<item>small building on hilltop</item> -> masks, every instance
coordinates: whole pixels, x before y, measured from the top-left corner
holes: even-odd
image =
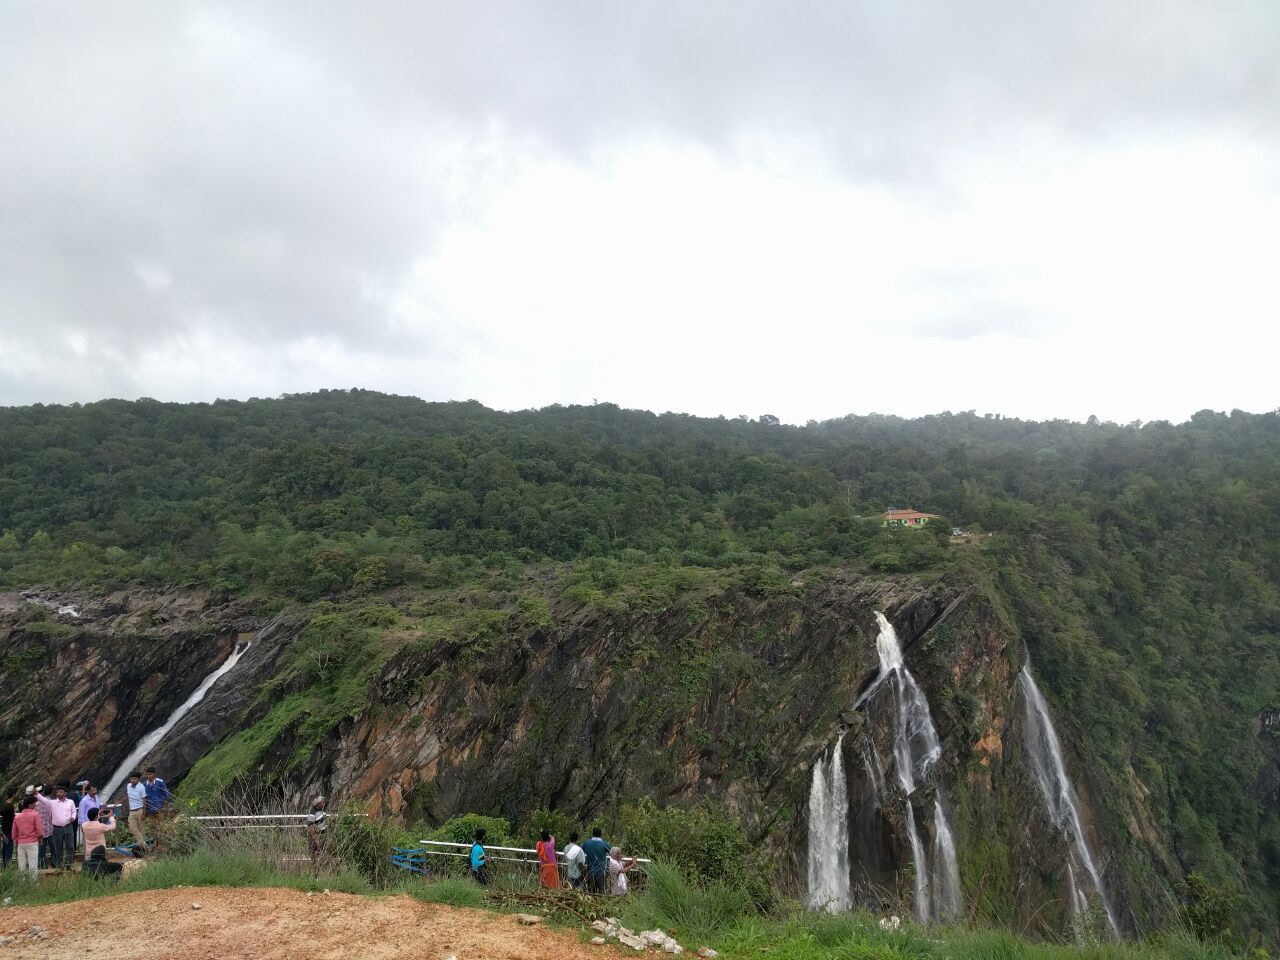
[[[912,527],[925,525],[932,520],[938,519],[938,515],[931,514],[909,509],[899,509],[891,508],[882,515],[882,526],[888,527],[892,525]]]

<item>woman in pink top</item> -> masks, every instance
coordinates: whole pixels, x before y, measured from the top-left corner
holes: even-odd
[[[25,796],[19,805],[19,810],[14,819],[13,840],[17,849],[18,870],[29,873],[33,879],[38,878],[39,864],[39,847],[44,835],[34,796]]]
[[[106,845],[105,834],[113,830],[116,825],[108,807],[88,809],[86,821],[81,825],[81,831],[84,837],[85,846],[84,848],[86,861],[90,858],[95,848]],[[100,816],[105,810],[105,818]]]

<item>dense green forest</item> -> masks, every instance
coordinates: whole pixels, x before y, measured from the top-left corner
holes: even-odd
[[[475,403],[439,403],[356,391],[186,405],[144,401],[0,409],[0,585],[178,583],[305,601],[401,588],[453,586],[551,563],[570,565],[578,587],[604,595],[636,571],[729,567],[766,590],[804,569],[840,565],[883,572],[943,570],[979,579],[1006,603],[1082,755],[1096,758],[1101,791],[1129,792],[1138,776],[1181,870],[1240,888],[1254,913],[1273,913],[1280,890],[1280,815],[1266,765],[1275,754],[1257,718],[1280,705],[1280,416],[1202,411],[1186,423],[1035,422],[947,413],[913,420],[871,415],[789,427],[768,416],[728,420],[624,410],[609,404],[500,414]],[[926,509],[946,519],[922,531],[884,529],[878,514],[890,506]],[[980,535],[952,539],[952,525]]]

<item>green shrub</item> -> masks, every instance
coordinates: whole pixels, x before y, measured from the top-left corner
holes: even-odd
[[[375,817],[341,816],[336,819],[336,824],[331,831],[328,843],[329,852],[338,858],[375,886],[384,886],[400,876],[401,871],[389,862],[392,847],[404,847],[415,843],[417,839],[390,821]]]
[[[742,885],[729,882],[689,883],[680,870],[666,863],[654,862],[646,867],[647,880],[643,891],[633,896],[624,911],[624,921],[634,929],[674,929],[685,942],[710,940],[722,935],[738,923],[756,913],[751,896]]]
[[[512,845],[511,824],[506,819],[469,813],[448,820],[428,833],[423,839],[469,844],[473,842],[475,833],[479,829],[485,829],[487,833],[486,843],[496,845]]]
[[[627,853],[659,860],[677,870],[690,881],[742,880],[747,869],[746,860],[750,845],[739,822],[721,807],[708,801],[696,807],[686,809],[675,807],[659,808],[648,798],[623,807],[621,818],[622,844]]]
[[[1200,872],[1192,872],[1187,878],[1190,899],[1183,909],[1183,915],[1189,929],[1202,941],[1229,944],[1235,944],[1239,939],[1236,927],[1243,898],[1238,890],[1228,882],[1214,884]]]

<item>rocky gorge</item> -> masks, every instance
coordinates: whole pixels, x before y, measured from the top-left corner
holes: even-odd
[[[1020,673],[1028,661],[1025,642],[993,586],[964,577],[872,576],[827,569],[770,588],[709,576],[662,597],[636,596],[605,604],[567,597],[549,575],[483,598],[393,591],[349,613],[301,605],[275,610],[195,591],[6,595],[0,603],[0,765],[10,784],[81,774],[100,781],[240,643],[253,640],[241,658],[146,756],[185,800],[204,802],[234,786],[269,791],[298,807],[317,791],[379,815],[432,825],[469,810],[520,820],[539,808],[560,811],[582,823],[643,796],[665,806],[715,802],[740,819],[780,892],[804,898],[811,848],[809,800],[815,765],[839,749],[848,800],[848,880],[856,903],[909,909],[920,895],[912,844],[936,848],[939,818],[922,813],[912,825],[879,767],[892,755],[891,726],[875,721],[879,696],[865,697],[879,676],[877,610],[895,627],[905,662],[931,705],[940,751],[928,779],[912,797],[916,810],[946,810],[965,913],[1057,934],[1076,923],[1069,834],[1047,809],[1035,780]],[[1132,770],[1132,792],[1099,798],[1088,760],[1074,750],[1071,716],[1058,722],[1087,837],[1120,928],[1130,934],[1167,925],[1178,866],[1147,789]],[[77,605],[75,617],[32,598]]]

